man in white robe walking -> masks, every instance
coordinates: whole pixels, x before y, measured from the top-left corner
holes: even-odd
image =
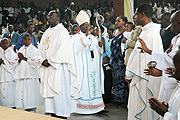
[[[71,98],[75,99],[79,98],[78,87],[76,79],[76,70],[74,60],[72,45],[68,31],[67,31],[63,25],[59,23],[59,18],[60,20],[59,13],[56,11],[50,11],[48,17],[48,21],[51,27],[47,29],[43,35],[38,49],[38,54],[36,57],[41,66],[41,82],[40,91],[41,95],[45,98],[45,112],[46,114],[50,114],[53,116],[62,118],[67,119],[65,118],[70,117],[70,113],[74,110],[71,109],[72,103],[73,105]]]
[[[102,42],[98,42],[98,40],[90,33],[94,30],[91,26],[89,29],[90,19],[86,12],[82,11],[81,10],[77,16],[76,20],[80,27],[80,32],[76,34],[72,37],[74,54],[76,67],[77,71],[77,81],[78,79],[80,97],[77,101],[76,99],[77,105],[77,109],[76,113],[85,114],[91,114],[99,112],[103,110],[104,110],[104,103],[102,97],[103,90],[102,86],[104,86],[103,84],[104,78],[102,66],[101,56],[103,52],[102,46]]]
[[[158,97],[160,84],[161,83],[161,79],[149,76],[147,76],[143,73],[144,71],[147,67],[148,62],[151,61],[151,56],[148,54],[136,48],[141,46],[140,42],[136,42],[135,48],[131,54],[129,58],[129,59],[126,70],[126,79],[127,81],[131,81],[130,86],[130,90],[128,104],[128,120],[137,120],[135,119],[144,120],[154,120],[158,119],[158,115],[154,112],[147,106],[149,97],[154,96]],[[160,25],[153,23],[151,19],[153,14],[152,7],[149,5],[145,3],[139,5],[135,13],[135,18],[138,25],[142,25],[142,30],[139,37],[143,39],[148,46],[150,48],[157,52],[158,52],[162,53],[163,51],[162,41],[159,33],[160,29]]]

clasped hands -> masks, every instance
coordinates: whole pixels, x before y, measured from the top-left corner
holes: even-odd
[[[20,51],[18,54],[19,61],[18,59],[19,64],[21,61],[22,60],[28,61],[27,60],[26,56],[25,58],[24,56]]]
[[[42,62],[42,66],[48,67],[51,66],[49,63],[47,59],[46,59]]]
[[[158,100],[158,99],[154,97],[149,97],[151,98],[148,98],[149,107],[155,111],[160,115],[163,117],[166,112],[168,112],[168,107],[169,107],[168,103],[162,102]]]

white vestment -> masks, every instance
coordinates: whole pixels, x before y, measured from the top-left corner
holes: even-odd
[[[89,114],[96,113],[104,109],[104,104],[102,98],[102,94],[104,91],[103,85],[104,83],[104,78],[100,53],[102,54],[103,50],[98,44],[98,40],[92,35],[90,35],[86,36],[84,33],[80,32],[72,37],[73,44],[74,56],[77,72],[77,81],[78,79],[80,98],[76,101],[77,103],[77,109],[76,113],[85,114]],[[94,58],[92,56],[92,52],[93,50]]]
[[[132,79],[130,86],[129,100],[128,103],[128,120],[133,120],[137,119],[144,120],[154,120],[158,119],[158,115],[152,110],[149,108],[148,103],[148,98],[153,96],[158,97],[159,93],[159,89],[161,81],[161,78],[149,76],[147,76],[143,73],[145,68],[146,70],[148,62],[152,60],[150,55],[147,53],[140,53],[141,50],[137,49],[137,47],[141,47],[141,44],[137,41],[134,49],[129,58],[126,70],[126,78],[128,79]],[[149,49],[161,53],[163,53],[163,49],[162,42],[161,38],[159,34],[160,29],[160,25],[151,22],[142,27],[142,31],[139,37],[143,39]]]
[[[14,78],[16,81],[15,99],[15,106],[18,107],[22,107],[26,109],[35,108],[43,105],[43,99],[40,95],[40,85],[39,81],[40,75],[39,69],[37,69],[37,64],[35,60],[35,55],[37,52],[37,48],[31,44],[30,45],[26,47],[25,45],[20,48],[19,51],[21,53],[27,58],[27,61],[23,60],[22,59],[20,63],[17,63],[17,66],[15,72]]]
[[[50,28],[47,29],[43,35],[41,41],[39,45],[38,52],[36,59],[41,67],[41,82],[40,91],[41,95],[45,98],[45,112],[56,113],[54,114],[61,116],[68,117],[70,116],[70,112],[72,112],[71,107],[67,107],[67,106],[71,106],[70,98],[74,99],[79,98],[78,87],[78,85],[76,79],[76,70],[74,60],[72,45],[68,31],[65,28],[62,24],[59,24],[54,27]],[[46,58],[51,66],[47,67],[41,65],[42,63]],[[66,89],[63,89],[61,85],[65,83]],[[64,95],[60,97],[57,97],[61,95]],[[67,103],[65,104],[59,104],[61,103]],[[62,112],[66,110],[66,113]],[[52,105],[53,107],[48,107]],[[51,99],[50,101],[47,99]],[[63,97],[63,99],[60,98]]]
[[[1,91],[0,100],[0,104],[1,106],[10,107],[15,107],[14,101],[15,87],[15,82],[13,78],[14,73],[16,65],[17,57],[16,53],[10,48],[10,47],[5,50],[5,52],[0,46],[0,57],[4,62],[4,63],[0,65],[0,93]]]
[[[176,88],[175,88],[172,94],[168,103],[169,107],[168,108],[168,112],[165,113],[163,118],[160,119],[165,120],[180,120],[180,86],[179,82]]]
[[[171,44],[173,45],[172,50],[171,52],[167,54],[168,53],[160,53],[152,52],[152,59],[158,63],[159,64],[155,67],[157,68],[161,70],[162,70],[162,79],[159,95],[158,99],[161,101],[163,101],[167,103],[168,102],[172,92],[173,92],[177,85],[176,79],[168,77],[169,75],[164,73],[166,72],[163,70],[167,68],[167,67],[171,67],[174,68],[173,60],[172,59],[174,55],[175,55],[179,48],[180,42],[180,34],[176,36],[172,39]]]

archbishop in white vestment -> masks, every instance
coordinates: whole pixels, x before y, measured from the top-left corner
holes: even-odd
[[[41,79],[40,91],[41,95],[45,98],[45,113],[55,113],[57,116],[70,117],[70,113],[72,112],[71,105],[72,104],[71,99],[75,99],[79,97],[78,91],[78,87],[76,79],[76,71],[73,54],[72,43],[71,43],[69,34],[65,27],[60,23],[55,26],[56,27],[51,27],[46,30],[42,37],[41,41],[39,45],[38,52],[36,58],[41,66]],[[47,67],[41,65],[42,63],[46,58],[51,66]]]
[[[148,53],[140,52],[142,50],[137,49],[137,47],[141,47],[141,44],[137,41],[134,49],[129,58],[126,70],[126,79],[132,79],[130,86],[130,90],[128,104],[128,120],[133,120],[137,119],[146,120],[154,120],[158,119],[158,115],[148,107],[148,98],[152,96],[158,97],[161,80],[161,78],[154,77],[150,76],[147,76],[143,73],[145,68],[146,70],[147,68],[147,63],[152,60],[150,55]],[[139,37],[143,39],[146,44],[148,48],[152,49],[154,51],[161,53],[163,52],[162,40],[159,34],[160,29],[160,25],[151,22],[142,27],[142,31]]]
[[[76,20],[80,27],[80,32],[72,36],[73,45],[74,57],[77,73],[77,79],[79,86],[79,90],[80,98],[76,101],[77,107],[76,105],[77,110],[76,113],[85,114],[91,114],[99,112],[103,110],[104,110],[104,103],[102,98],[102,94],[104,91],[104,78],[102,64],[102,60],[103,48],[99,46],[98,41],[94,36],[90,34],[92,32],[91,29],[92,28],[88,29],[90,23],[90,19],[86,12],[85,13],[82,9],[78,14],[76,18]]]
[[[103,83],[104,78],[102,66],[98,66],[102,64],[100,54],[101,53],[102,55],[103,49],[99,47],[98,42],[98,40],[92,35],[88,35],[87,37],[84,33],[80,32],[72,37],[74,54],[75,58],[75,62],[77,71],[77,81],[78,79],[80,97],[77,101],[77,109],[76,113],[85,114],[89,114],[96,113],[104,109],[104,103],[102,97],[103,90],[104,88],[102,87],[104,82]],[[92,58],[91,53],[90,46],[93,50],[94,58]],[[99,73],[100,71],[101,68],[101,73]],[[100,79],[101,76],[101,81]]]

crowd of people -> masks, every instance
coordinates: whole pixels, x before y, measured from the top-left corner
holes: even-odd
[[[112,4],[107,1],[97,4],[92,5],[89,1],[82,9],[73,2],[63,5],[60,10],[55,4],[50,2],[48,8],[36,6],[33,2],[29,3],[17,2],[17,7],[12,8],[9,1],[7,5],[1,1],[0,12],[0,40],[1,38],[0,47],[0,105],[12,108],[17,108],[21,107],[30,112],[35,112],[37,107],[45,105],[45,114],[66,119],[71,113],[86,114],[92,114],[100,112],[108,112],[105,108],[105,104],[112,102],[116,102],[118,107],[128,108],[128,120],[136,120],[134,119],[149,120],[161,119],[176,120],[179,118],[178,113],[180,109],[179,96],[179,69],[179,45],[180,39],[179,35],[180,31],[180,6],[175,2],[169,3],[165,1],[159,2],[150,2],[141,4],[137,7],[133,17],[133,21],[128,21],[127,16],[119,16],[115,18],[113,15],[114,10]]]

